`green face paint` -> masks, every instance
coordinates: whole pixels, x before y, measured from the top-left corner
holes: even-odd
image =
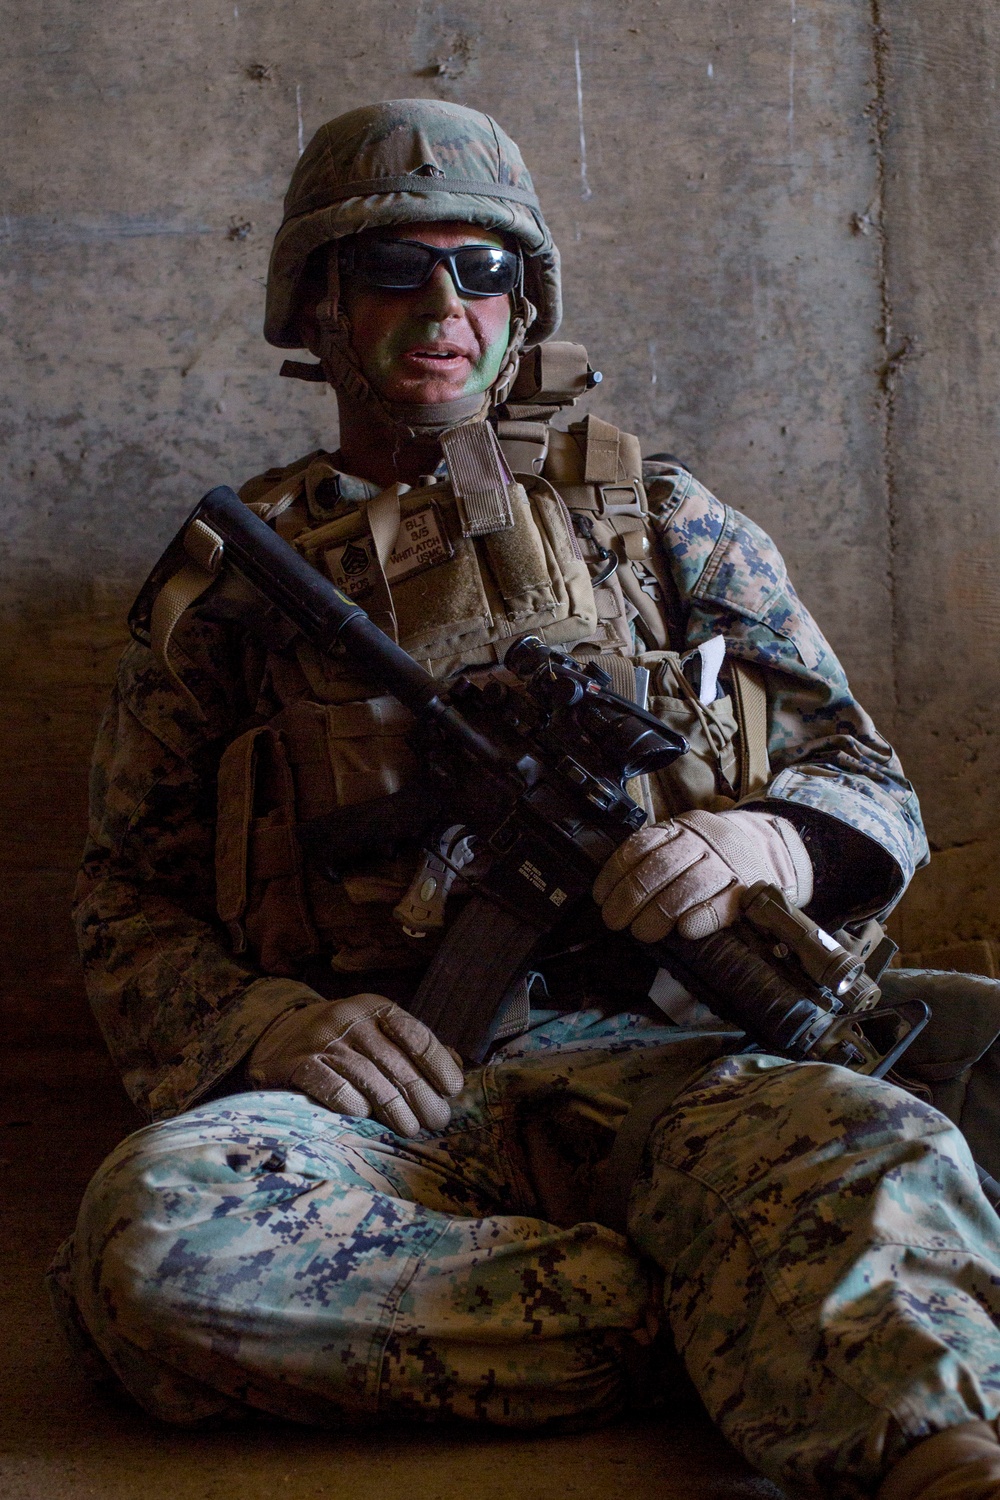
[[[510,310],[508,297],[498,298],[485,317],[483,301],[471,304],[471,318],[442,320],[412,315],[397,306],[400,293],[363,293],[365,302],[377,294],[383,305],[376,310],[363,308],[361,297],[351,298],[352,342],[360,357],[363,371],[376,389],[390,399],[433,402],[484,392],[495,382],[507,349],[510,335]],[[403,312],[403,317],[392,317],[392,312]]]
[[[510,318],[509,299],[504,297],[503,301],[508,304],[506,317],[500,330],[492,342],[485,347],[479,360],[470,371],[463,394],[476,394],[484,392],[494,383],[500,370],[508,346],[510,335]]]
[[[385,399],[414,404],[438,404],[487,391],[497,378],[510,340],[511,297],[466,298],[458,294],[443,264],[423,286],[407,291],[346,284],[343,290],[345,310],[351,325],[351,341],[366,378]],[[496,235],[459,226],[438,225],[416,226],[411,237],[447,247],[502,242]]]

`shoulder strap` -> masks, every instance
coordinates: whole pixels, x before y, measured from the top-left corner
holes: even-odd
[[[742,800],[763,790],[769,779],[767,696],[760,668],[731,657],[729,664],[733,691],[733,705],[739,729],[739,777],[738,798]]]
[[[154,600],[149,623],[151,648],[177,690],[201,718],[202,711],[199,703],[175,671],[170,659],[169,650],[173,630],[184,613],[214,582],[222,557],[219,540],[203,522],[196,519],[187,528],[184,534],[183,547],[188,559],[180,569],[167,579]]]
[[[324,450],[319,448],[286,466],[272,468],[246,481],[238,491],[241,499],[256,510],[259,505],[272,504],[280,498],[284,488],[300,487],[306,471],[315,461],[329,457]]]
[[[619,430],[611,424],[590,414],[585,420],[583,431],[585,443],[585,483],[614,483],[619,477]]]
[[[398,627],[392,595],[386,572],[386,565],[397,544],[401,519],[400,494],[409,487],[394,483],[382,491],[368,502],[365,509],[369,531],[374,545],[377,578],[376,591],[378,598],[373,608],[368,611],[376,621],[394,640],[398,641]]]
[[[582,444],[584,451],[584,484],[609,485],[641,481],[642,469],[641,451],[638,438],[589,413],[581,423],[572,424],[570,431]]]
[[[547,423],[524,420],[500,420],[497,425],[497,433],[501,449],[509,467],[514,474],[541,474],[548,452],[551,436],[551,429]]]

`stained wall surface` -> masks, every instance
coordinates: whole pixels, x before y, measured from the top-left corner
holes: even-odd
[[[373,0],[361,7],[338,0],[203,0],[191,8],[134,0],[55,0],[43,7],[8,1],[0,106],[6,116],[0,220],[4,396],[3,659],[3,991],[8,1037],[70,1041],[90,1035],[66,913],[84,822],[86,759],[132,594],[180,519],[203,490],[336,440],[333,401],[319,390],[276,377],[282,356],[260,338],[264,271],[285,185],[303,140],[326,118],[379,97],[438,96],[489,110],[521,143],[565,259],[568,337],[586,343],[606,379],[592,408],[640,434],[647,452],[668,449],[778,538],[797,583],[919,783],[938,855],[908,897],[898,925],[909,947],[1000,933],[992,882],[999,858],[997,656],[1000,633],[1000,522],[996,515],[998,310],[994,289],[1000,207],[992,163],[998,131],[996,80],[1000,17],[985,0],[950,9],[922,0],[560,0],[546,8],[520,0]]]

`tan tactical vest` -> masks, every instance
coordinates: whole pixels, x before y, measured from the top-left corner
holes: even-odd
[[[634,697],[637,667],[649,671],[649,709],[689,740],[691,751],[667,769],[630,787],[655,822],[695,806],[720,809],[760,789],[767,779],[765,697],[758,673],[738,662],[727,663],[728,695],[702,703],[668,638],[666,602],[673,586],[643,486],[639,440],[592,416],[563,432],[537,421],[500,422],[499,442],[516,482],[511,491],[512,526],[483,535],[465,536],[448,481],[381,491],[338,473],[323,452],[244,486],[243,498],[437,676],[499,664],[511,639],[528,631],[610,671],[616,691]],[[412,721],[406,709],[359,678],[342,657],[322,657],[300,639],[268,656],[268,691],[282,706],[276,716],[240,736],[224,753],[220,766],[217,853],[218,908],[238,950],[250,948],[266,973],[293,973],[303,961],[329,950],[333,968],[345,972],[423,964],[429,942],[406,931],[392,911],[425,877],[419,853],[368,859],[331,881],[304,855],[295,825],[395,792],[422,773],[405,737]]]

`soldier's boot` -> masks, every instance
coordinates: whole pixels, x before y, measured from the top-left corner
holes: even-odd
[[[877,1494],[877,1500],[1000,1500],[1000,1437],[998,1433],[999,1418],[991,1422],[972,1421],[942,1431],[916,1445],[888,1474]]]

